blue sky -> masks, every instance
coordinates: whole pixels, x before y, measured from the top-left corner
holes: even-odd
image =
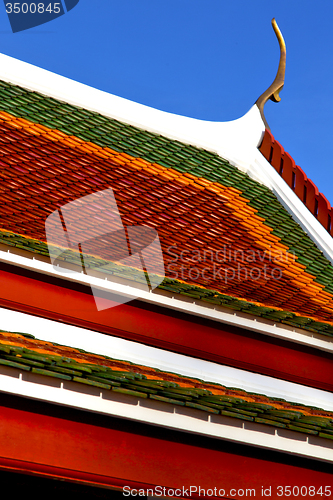
[[[0,4],[0,49],[3,53],[119,96],[170,112],[208,120],[225,121],[235,119],[243,115],[275,78],[279,57],[278,44],[271,26],[272,17],[276,18],[287,44],[287,68],[285,86],[280,95],[282,99],[279,104],[269,102],[265,109],[266,118],[275,137],[333,204],[333,191],[331,147],[333,128],[332,118],[333,42],[332,25],[333,3],[329,0],[318,2],[299,0],[273,2],[265,0],[87,0],[80,0],[79,4],[67,14],[39,27],[13,34],[3,4]]]

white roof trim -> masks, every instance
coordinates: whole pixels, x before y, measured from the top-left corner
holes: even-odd
[[[333,462],[333,442],[314,436],[308,437],[304,434],[285,429],[280,429],[252,422],[242,422],[236,419],[218,415],[214,415],[190,408],[151,400],[138,398],[83,385],[73,382],[64,382],[35,374],[24,372],[11,368],[0,367],[0,391],[34,399],[122,418],[172,429],[216,438],[311,458],[328,462]]]
[[[247,114],[237,120],[226,122],[214,122],[195,119],[161,111],[99,90],[0,53],[0,79],[63,101],[107,116],[151,132],[163,135],[171,139],[176,140],[215,152],[233,161],[247,164],[249,157],[253,158],[254,153],[262,138],[265,128],[257,106],[253,106]]]
[[[32,334],[38,339],[84,350],[89,352],[116,359],[129,361],[140,365],[147,366],[189,377],[196,378],[209,382],[213,382],[230,387],[236,387],[247,391],[261,394],[271,397],[283,398],[289,401],[317,407],[333,412],[333,395],[329,392],[255,373],[175,353],[116,337],[38,317],[5,309],[0,309],[0,329],[4,329]]]

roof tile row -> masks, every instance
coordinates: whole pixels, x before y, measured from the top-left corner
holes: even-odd
[[[211,413],[243,420],[318,436],[327,439],[333,439],[333,413],[321,409],[249,392],[235,388],[230,388],[214,383],[182,376],[174,373],[165,372],[152,368],[89,353],[76,349],[35,339],[32,335],[0,331],[0,365],[6,366],[40,375],[83,384],[105,390],[141,398],[146,398],[170,404],[184,406]]]

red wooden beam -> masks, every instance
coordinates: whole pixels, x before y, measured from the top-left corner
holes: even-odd
[[[0,269],[0,306],[86,328],[103,333],[116,336],[179,353],[243,369],[333,392],[333,355],[320,350],[260,334],[244,329],[177,312],[170,309],[150,305],[143,302],[136,301],[98,312],[89,287],[71,284],[62,279],[53,279],[46,276],[10,266],[2,266],[6,271]]]
[[[231,490],[255,489],[257,497],[262,497],[261,490],[271,488],[271,499],[285,498],[277,487],[297,486],[308,492],[310,487],[315,487],[317,493],[320,487],[330,486],[332,482],[330,465],[266,450],[240,445],[142,424],[135,424],[110,417],[89,414],[46,404],[43,412],[43,404],[22,399],[18,405],[16,399],[0,396],[0,468],[72,481],[76,481],[97,486],[106,487],[145,489],[159,487],[169,489],[199,487],[206,489],[224,489],[226,498],[241,498],[244,494],[232,494]],[[303,498],[319,498],[307,493]],[[191,498],[200,498],[197,491]]]

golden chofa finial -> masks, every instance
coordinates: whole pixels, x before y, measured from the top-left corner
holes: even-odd
[[[280,48],[280,59],[277,74],[273,82],[270,86],[257,100],[255,104],[257,105],[260,111],[263,120],[267,129],[269,129],[267,122],[264,115],[264,107],[266,103],[269,99],[275,102],[279,102],[281,99],[279,93],[283,87],[284,83],[286,64],[286,46],[281,32],[274,18],[272,20],[272,25],[278,40]]]

